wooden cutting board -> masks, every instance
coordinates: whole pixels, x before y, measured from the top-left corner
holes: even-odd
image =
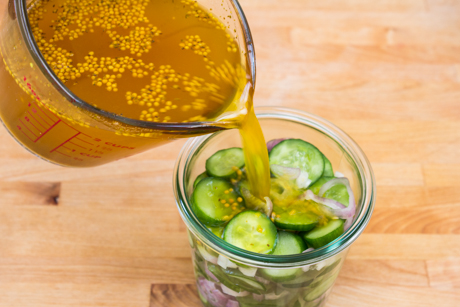
[[[353,307],[372,306],[460,306],[460,0],[327,0],[319,1],[297,0],[241,0],[242,6],[250,23],[256,46],[258,71],[255,105],[285,106],[310,111],[333,122],[346,131],[359,143],[370,159],[376,175],[378,188],[376,210],[365,232],[352,247],[327,306]],[[198,306],[185,228],[176,210],[171,185],[173,163],[184,141],[179,141],[128,159],[93,169],[69,169],[48,164],[29,154],[16,143],[2,126],[0,133],[0,307],[103,306],[161,307],[166,306]],[[1,16],[8,1],[0,0]]]

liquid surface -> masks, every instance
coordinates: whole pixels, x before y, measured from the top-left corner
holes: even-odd
[[[237,109],[235,105],[244,88],[252,87],[241,65],[243,53],[224,24],[209,11],[190,0],[174,1],[124,0],[109,1],[103,0],[40,0],[35,2],[29,12],[29,19],[36,42],[46,61],[61,81],[78,97],[99,108],[130,118],[154,122],[192,122],[213,120],[219,114]],[[252,90],[246,101],[247,114],[238,118],[245,155],[246,166],[253,194],[261,199],[269,195],[270,189],[268,155],[263,135],[253,109]]]
[[[29,13],[29,17],[34,36],[44,57],[55,73],[66,86],[80,98],[104,110],[135,119],[157,122],[171,122],[204,121],[223,111],[233,100],[240,82],[247,82],[236,73],[240,68],[241,52],[234,39],[226,30],[226,26],[194,1],[187,0],[177,1],[121,0],[114,1],[92,0],[44,0],[36,3]]]

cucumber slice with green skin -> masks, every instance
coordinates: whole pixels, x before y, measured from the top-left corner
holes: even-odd
[[[309,232],[305,233],[300,233],[305,241],[310,247],[317,248],[321,247],[333,241],[341,235],[344,231],[344,221],[340,219],[330,220],[326,225],[317,227]]]
[[[349,195],[346,186],[342,184],[338,184],[333,186],[325,192],[325,193],[321,196],[326,198],[335,200],[344,205],[348,208],[349,202]]]
[[[222,227],[209,227],[208,225],[207,229],[208,229],[215,235],[220,238],[222,238],[224,227],[220,226]]]
[[[267,216],[260,212],[251,210],[247,210],[236,215],[226,226],[224,230],[223,239],[227,242],[235,246],[255,253],[268,254],[272,253],[277,243],[277,228]]]
[[[288,139],[281,142],[274,147],[273,148],[269,155],[269,163],[287,167],[298,168],[308,173],[308,178],[313,183],[317,181],[323,174],[325,166],[323,155],[314,145],[299,139]]]
[[[322,176],[325,177],[334,177],[334,173],[332,165],[328,158],[324,155],[323,154],[324,164],[325,165],[324,170]]]
[[[272,254],[275,255],[286,255],[299,254],[307,248],[301,237],[293,233],[281,231],[280,230],[279,235],[278,242]],[[261,269],[261,274],[265,277],[275,282],[283,282],[291,280],[296,278],[302,271],[300,268],[296,268],[292,269]]]
[[[218,280],[227,287],[235,291],[240,292],[241,289],[247,291],[258,294],[262,294],[265,293],[266,289],[265,285],[264,285],[253,278],[248,277],[236,270],[227,269],[223,269],[213,264],[209,263],[207,265],[210,272],[214,274]]]
[[[231,148],[220,150],[215,153],[209,158],[206,161],[206,171],[209,175],[213,177],[228,178],[235,176],[240,169],[245,165],[243,149],[235,147]]]
[[[313,300],[317,299],[333,285],[337,277],[339,272],[337,272],[337,273],[325,279],[320,283],[316,284],[312,287],[308,289],[307,288],[304,295],[304,300],[308,302],[315,301]]]
[[[313,282],[317,277],[320,273],[320,271],[315,270],[311,270],[300,275],[296,278],[293,280],[287,282],[283,282],[282,285],[285,288],[303,288],[308,286],[313,283]]]
[[[318,195],[319,192],[322,186],[327,182],[335,178],[332,176],[324,176],[320,178],[319,178],[316,182],[307,189],[311,190],[314,194]]]
[[[206,172],[204,172],[202,173],[196,177],[196,178],[193,184],[193,189],[195,189],[198,183],[203,179],[209,177]]]
[[[322,195],[318,195],[321,188],[324,184],[333,179],[335,178],[333,177],[323,176],[316,182],[308,188],[310,190],[315,194],[319,196],[335,200],[341,203],[347,207],[348,207],[349,201],[349,195],[346,186],[342,184],[339,184],[335,185],[329,189]]]
[[[228,222],[232,217],[244,209],[244,201],[237,202],[239,195],[234,191],[231,183],[224,179],[211,177],[201,179],[193,193],[192,200],[192,207],[194,212],[202,223],[210,227],[221,226]]]
[[[310,200],[301,200],[297,199],[287,204],[274,201],[273,210],[274,222],[277,228],[300,231],[308,231],[314,228],[320,220],[320,216],[318,214],[322,213],[318,204]]]
[[[241,276],[234,275],[230,275],[229,278],[232,281],[237,285],[241,287],[244,290],[254,293],[259,294],[264,294],[266,290],[265,286],[261,283],[255,280]]]
[[[223,272],[221,268],[213,264],[208,262],[206,265],[207,265],[209,271],[225,286],[232,290],[237,292],[241,292],[242,288],[236,284],[236,283],[229,279],[227,275]]]

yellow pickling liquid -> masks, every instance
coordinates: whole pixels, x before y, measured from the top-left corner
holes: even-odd
[[[56,75],[76,96],[97,108],[130,118],[149,122],[170,123],[213,121],[221,114],[231,114],[237,110],[237,99],[245,87],[252,87],[241,64],[243,53],[222,22],[195,1],[187,0],[36,0],[28,12],[33,35],[43,56]],[[24,104],[14,104],[8,96],[7,103],[0,104],[0,116],[7,127],[19,142],[33,152],[55,163],[72,166],[88,166],[99,165],[101,160],[120,158],[142,151],[154,143],[160,144],[169,139],[167,135],[139,134],[126,139],[124,144],[120,144],[120,135],[111,134],[91,126],[76,126],[72,120],[64,117],[46,106],[46,101],[36,95],[35,100]],[[217,124],[226,128],[239,128],[242,136],[247,172],[253,194],[262,199],[269,195],[270,187],[268,155],[264,138],[259,124],[254,114],[251,91],[246,104],[247,114]],[[15,80],[21,89],[35,93],[29,76],[15,76]],[[8,79],[6,83],[9,91],[14,88],[13,79]],[[5,71],[12,71],[6,66]]]

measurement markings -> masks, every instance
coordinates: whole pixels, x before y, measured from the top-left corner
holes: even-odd
[[[78,132],[78,133],[68,139],[62,143],[52,150],[50,152],[56,151],[57,149],[66,143],[80,134],[80,132]]]
[[[46,127],[39,122],[41,121],[39,121],[34,117],[32,113],[31,114],[29,110],[28,113],[30,114],[31,118],[32,118],[42,127],[46,130]]]
[[[33,139],[29,136],[21,129],[19,130],[28,138],[32,141],[35,142],[34,139]]]
[[[65,156],[70,157],[70,156],[58,151],[55,151],[55,152]]]
[[[62,121],[60,120],[59,120],[56,122],[51,126],[44,132],[43,131],[42,135],[37,138],[34,142],[36,142],[48,132],[53,128],[60,122]]]
[[[84,147],[75,143],[69,141],[69,143],[70,143],[76,146],[80,147],[84,149],[88,149]]]
[[[59,119],[54,113],[50,111],[51,114],[55,117],[57,118],[55,119],[53,119],[43,110],[38,105],[33,102],[28,104],[30,105],[28,106],[32,106],[33,103],[37,108],[42,113],[49,119],[54,123],[56,120],[56,119],[59,120]],[[46,106],[43,106],[43,107],[47,109]]]
[[[26,116],[23,118],[30,124],[38,131],[39,135],[43,134],[42,133],[42,131],[35,126],[32,122],[31,119]]]
[[[54,121],[51,123],[50,123],[41,116],[37,110],[38,109],[36,108],[32,108],[32,112],[36,114],[34,115],[36,115],[47,125],[52,125],[52,124]],[[42,112],[45,116],[46,115],[42,110],[41,114]],[[38,110],[41,111],[39,108]]]
[[[19,119],[19,120],[23,126],[29,130],[36,138],[38,136],[36,135],[30,130],[28,126],[23,123],[21,119]]]
[[[91,145],[92,146],[95,144],[90,143],[79,138],[76,138],[76,139]]]

